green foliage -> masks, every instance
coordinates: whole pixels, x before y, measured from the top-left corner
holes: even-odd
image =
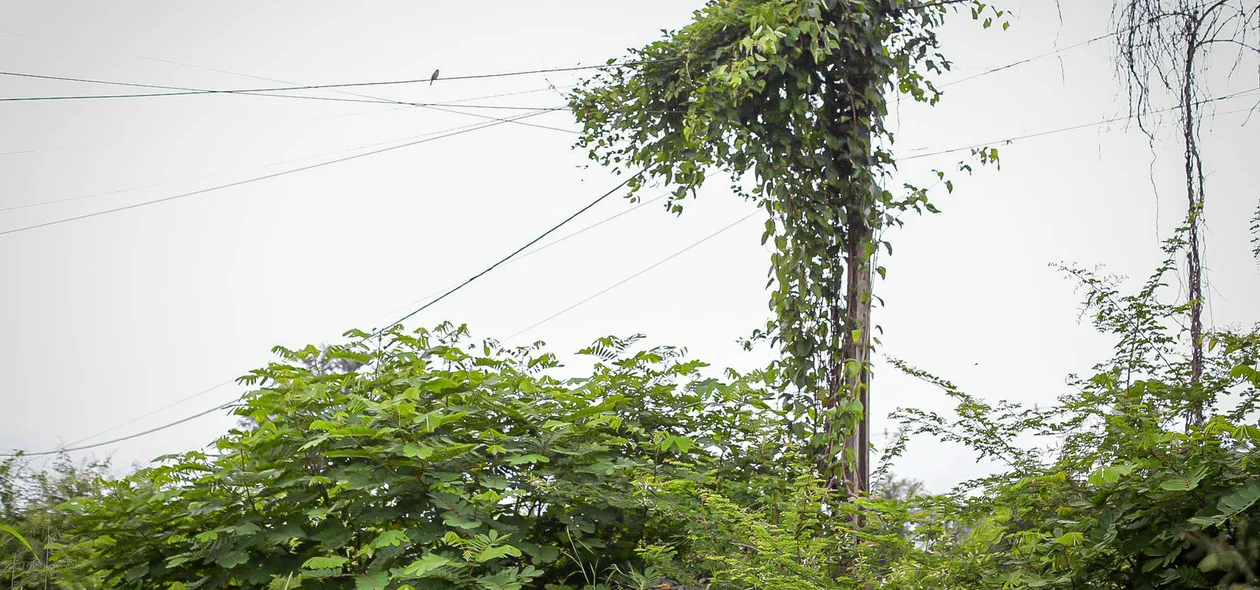
[[[1253,235],[1251,242],[1253,246],[1252,255],[1260,262],[1260,203],[1257,206],[1256,212],[1251,221],[1250,230]]]
[[[885,271],[868,266],[881,242],[872,231],[899,222],[897,212],[933,210],[924,189],[908,185],[900,197],[880,186],[893,166],[892,135],[884,126],[889,92],[932,104],[941,96],[927,77],[950,68],[939,51],[935,32],[948,10],[946,3],[861,2],[842,0],[713,0],[696,13],[692,23],[633,53],[640,63],[634,68],[611,68],[577,88],[570,105],[585,131],[579,143],[596,162],[645,173],[630,180],[632,192],[657,179],[675,187],[667,207],[681,213],[683,199],[701,187],[714,167],[729,174],[735,192],[762,205],[770,216],[762,242],[773,242],[771,307],[777,320],[768,327],[784,353],[791,381],[814,396],[829,367],[842,361],[840,347],[856,327],[844,328],[830,310],[844,305],[845,265],[859,265],[866,274]],[[977,2],[968,2],[976,19],[1004,14]]]
[[[1255,427],[1260,396],[1260,333],[1219,332],[1209,336],[1207,364],[1201,382],[1193,382],[1179,319],[1186,307],[1161,304],[1156,298],[1182,247],[1184,230],[1166,244],[1167,261],[1135,295],[1120,296],[1115,281],[1084,271],[1070,271],[1086,289],[1087,307],[1100,329],[1117,337],[1116,354],[1089,378],[1073,380],[1075,390],[1050,409],[1030,408],[1007,402],[992,405],[965,394],[946,381],[906,368],[940,386],[958,404],[954,418],[914,409],[901,410],[900,415],[914,430],[969,445],[979,456],[1007,463],[1007,471],[962,485],[953,493],[958,509],[940,516],[970,524],[971,532],[947,549],[949,558],[935,563],[905,564],[911,577],[932,588],[992,588],[1035,587],[1080,589],[1254,587],[1260,565],[1260,428]],[[1189,408],[1200,404],[1217,414],[1200,427],[1187,419]],[[1048,441],[1044,448],[1017,446],[1018,439]]]
[[[99,489],[95,481],[108,473],[108,462],[75,463],[63,454],[55,458],[50,468],[40,469],[32,467],[28,459],[21,456],[9,458],[0,463],[0,580],[15,589],[32,588],[71,588],[92,587],[91,577],[80,577],[68,567],[71,560],[56,561],[49,559],[65,539],[65,512],[60,505],[74,498],[92,496]]]
[[[255,426],[235,430],[216,442],[214,453],[193,452],[171,457],[107,487],[106,493],[74,501],[71,521],[78,535],[74,550],[91,553],[85,567],[102,573],[110,587],[179,588],[434,588],[505,589],[561,587],[590,572],[639,572],[641,546],[677,542],[686,515],[662,515],[643,488],[645,480],[704,481],[742,507],[755,511],[793,478],[793,463],[782,461],[790,429],[766,401],[765,376],[732,376],[730,383],[702,377],[702,363],[682,359],[679,349],[659,348],[630,353],[631,341],[604,339],[586,352],[600,357],[591,376],[562,380],[548,375],[558,370],[554,357],[532,348],[505,349],[492,342],[470,343],[464,330],[445,326],[433,332],[390,332],[384,351],[374,351],[365,343],[327,349],[279,350],[286,360],[252,373],[248,379],[259,385],[234,412]],[[350,372],[314,372],[310,357],[323,354],[359,358],[363,365]]]

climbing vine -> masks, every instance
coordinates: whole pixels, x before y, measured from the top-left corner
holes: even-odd
[[[689,25],[633,52],[643,67],[603,71],[577,89],[570,105],[585,128],[579,144],[595,162],[643,174],[630,181],[632,194],[654,180],[674,186],[667,208],[681,214],[686,197],[695,195],[715,168],[726,173],[736,194],[759,204],[769,214],[762,241],[773,245],[770,274],[772,321],[757,335],[770,337],[783,353],[784,378],[803,394],[787,400],[798,412],[815,417],[814,443],[822,449],[821,466],[837,475],[844,465],[858,462],[846,476],[850,488],[867,489],[863,414],[869,401],[870,312],[873,301],[872,278],[886,271],[873,263],[876,250],[892,247],[879,237],[883,228],[899,223],[899,212],[933,210],[926,189],[908,184],[895,191],[888,186],[895,163],[892,132],[884,125],[890,93],[933,104],[942,96],[930,79],[951,67],[939,50],[936,30],[950,11],[963,4],[988,27],[1005,14],[978,1],[913,3],[890,0],[734,0],[708,3]],[[840,434],[850,435],[844,452],[835,446]]]

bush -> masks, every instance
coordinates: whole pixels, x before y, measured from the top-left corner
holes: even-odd
[[[86,565],[116,587],[225,588],[239,587],[322,588],[538,588],[644,576],[642,547],[667,544],[687,556],[689,514],[661,513],[645,481],[694,481],[753,511],[780,497],[794,477],[794,463],[781,461],[790,447],[783,416],[771,409],[764,375],[735,376],[728,382],[701,377],[702,362],[682,360],[681,351],[665,347],[629,354],[633,340],[604,339],[584,352],[600,357],[590,377],[562,381],[547,375],[557,366],[554,357],[532,348],[505,349],[492,342],[471,344],[464,330],[444,326],[432,332],[390,333],[387,349],[374,352],[364,342],[330,349],[278,350],[286,360],[252,373],[247,379],[258,386],[234,411],[247,425],[217,440],[214,453],[193,452],[164,458],[160,464],[108,485],[104,494],[72,502],[76,550],[91,553]],[[352,359],[357,369],[342,373],[311,370],[318,356]]]

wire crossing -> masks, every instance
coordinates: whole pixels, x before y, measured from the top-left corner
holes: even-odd
[[[736,221],[600,291],[514,333],[504,340],[514,339],[579,307],[617,288],[687,252],[754,216],[755,212]],[[602,195],[584,208],[501,260],[430,302],[371,335],[376,336],[410,318],[456,292],[511,259],[624,186],[635,177],[630,177],[611,191]],[[129,440],[164,430],[231,406],[239,399],[155,428],[105,442],[59,450],[22,454],[26,456],[42,456],[95,448]],[[1131,119],[1137,115],[1132,115],[1015,137],[993,142],[900,158],[904,160],[925,157],[1036,137],[1113,122]],[[1257,88],[1203,100],[1199,104],[1224,100],[1254,93],[1260,90]],[[190,396],[183,401],[222,387],[225,383]],[[1147,114],[1177,110],[1179,106],[1147,112]],[[1230,112],[1245,112],[1253,109],[1238,109]],[[0,457],[10,457],[16,454],[7,454]],[[143,417],[132,420],[137,421]]]
[[[538,107],[510,105],[462,104],[457,101],[424,103],[403,101],[355,95],[351,97],[311,96],[266,92],[238,91],[220,90],[153,84],[45,75],[16,72],[0,71],[0,75],[6,76],[119,86],[166,89],[184,91],[173,95],[198,94],[228,94],[322,101],[374,104],[393,104],[420,107],[442,107],[472,109],[503,110],[566,110],[568,107]],[[0,100],[11,102],[35,99],[39,97],[7,97]],[[91,99],[105,97],[92,95]]]
[[[664,62],[673,60],[645,60],[633,62],[551,68],[494,73],[457,76],[443,76],[434,81],[427,77],[421,78],[377,81],[267,87],[263,88],[229,89],[185,89],[171,92],[151,93],[16,97],[0,97],[0,102],[13,102],[139,98],[219,94],[252,94],[317,90],[407,85],[423,83],[461,81],[578,71],[624,67],[633,67]],[[31,77],[51,77],[17,72],[0,72],[3,75]],[[91,79],[59,78],[64,80],[93,83],[102,83]],[[149,87],[155,85],[143,85]]]
[[[89,445],[73,446],[73,444],[91,439],[138,421],[174,406],[211,392],[232,383],[227,381],[195,393],[163,407],[106,430],[81,439],[63,449],[20,454],[24,456],[45,456],[91,449],[127,441],[170,428],[230,407],[241,400],[239,396],[231,401],[202,412],[137,433]],[[614,187],[514,251],[433,300],[368,336],[367,338],[379,335],[457,292],[473,282],[496,269],[575,219],[627,185],[643,173],[638,173],[627,178]],[[19,453],[0,454],[0,457],[14,457]],[[594,225],[599,225],[609,220],[604,220]]]
[[[506,120],[491,122],[439,135],[392,146],[269,174],[188,192],[66,218],[0,231],[0,236],[14,234],[120,212],[155,204],[167,202],[289,175],[389,152],[470,132],[491,127],[513,121],[543,114],[549,111],[541,111],[516,116]]]

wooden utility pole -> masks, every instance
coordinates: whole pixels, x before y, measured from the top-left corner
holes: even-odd
[[[845,478],[850,494],[870,492],[870,374],[869,370],[871,346],[870,336],[872,297],[871,256],[867,245],[874,244],[874,233],[870,223],[862,214],[853,214],[845,231],[847,259],[845,317],[841,358],[844,365],[840,367],[843,377],[842,390],[862,403],[862,415],[846,442],[846,447],[852,451],[854,460]]]
[[[832,409],[842,399],[854,399],[862,404],[862,415],[851,431],[844,433],[843,449],[852,457],[852,462],[839,457],[842,469],[843,485],[850,496],[869,493],[870,489],[870,373],[872,290],[872,259],[875,248],[874,222],[877,204],[876,193],[872,171],[874,164],[871,142],[872,128],[880,109],[869,97],[881,97],[881,75],[868,63],[840,63],[831,65],[828,96],[834,119],[830,124],[836,136],[852,135],[861,138],[866,153],[841,153],[835,164],[849,184],[835,196],[844,201],[847,218],[836,219],[836,233],[840,237],[831,275],[829,321],[834,332],[832,342],[840,341],[839,354],[828,357],[828,400]],[[878,27],[887,16],[884,7],[876,8],[871,26]],[[838,436],[834,424],[828,424],[827,435],[833,440]],[[883,48],[878,42],[865,55],[879,55]],[[829,457],[837,457],[830,441],[826,451]],[[837,3],[836,11],[852,9],[843,3]]]

